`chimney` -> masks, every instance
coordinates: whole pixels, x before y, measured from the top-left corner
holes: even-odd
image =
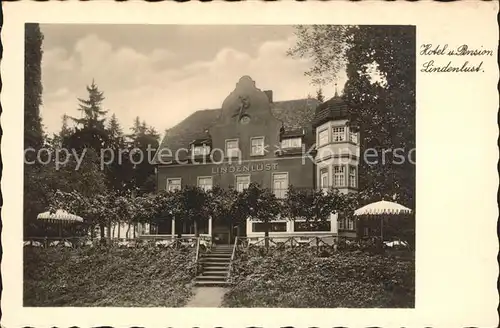
[[[269,100],[270,103],[274,102],[273,101],[273,91],[271,90],[265,90],[264,92],[267,96]]]

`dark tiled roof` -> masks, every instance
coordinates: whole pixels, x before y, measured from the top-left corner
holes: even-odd
[[[206,110],[201,110],[194,113],[175,126],[168,130],[160,145],[159,149],[168,148],[173,154],[177,149],[186,148],[194,141],[200,139],[204,139],[208,137],[208,128],[216,122],[221,113],[221,109],[210,109]],[[305,138],[306,144],[314,143],[314,138],[312,128],[312,123],[315,116],[315,112],[316,108],[319,103],[316,99],[304,99],[284,101],[279,101],[271,103],[271,110],[274,116],[283,123],[285,134],[305,131]],[[157,162],[156,155],[154,161]]]
[[[313,127],[316,127],[330,120],[339,119],[348,119],[348,108],[346,104],[340,96],[336,96],[332,98],[317,106],[314,118],[312,122]]]

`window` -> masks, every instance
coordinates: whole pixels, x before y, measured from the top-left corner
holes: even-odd
[[[329,169],[325,168],[320,171],[320,187],[321,189],[326,191],[328,189],[329,185],[329,175],[328,170]]]
[[[169,178],[171,179],[167,179],[167,191],[171,191],[180,190],[181,188],[181,179],[179,178]]]
[[[354,166],[350,166],[349,169],[349,187],[357,188],[356,187],[356,181],[357,183],[356,174],[356,167]]]
[[[338,229],[340,230],[344,230],[345,228],[345,219],[339,219],[338,224]]]
[[[210,146],[206,145],[193,145],[192,147],[192,151],[193,155],[198,156],[203,155],[201,156],[209,155],[210,153]]]
[[[296,137],[294,138],[289,138],[283,139],[281,143],[281,147],[284,149],[291,148],[298,148],[302,147],[302,140],[300,137]]]
[[[345,127],[333,127],[332,130],[333,142],[338,142],[345,141],[346,139],[346,134]]]
[[[210,190],[212,189],[213,181],[212,177],[198,177],[198,187],[206,191]]]
[[[231,140],[226,140],[226,157],[239,157],[239,148],[238,141],[237,139],[233,139]]]
[[[347,219],[347,230],[355,230],[354,225],[354,220],[352,219]]]
[[[288,174],[286,173],[276,173],[274,174],[273,175],[273,189],[274,193],[277,198],[285,198],[286,196],[287,191],[288,187]]]
[[[239,192],[244,191],[242,190],[247,189],[250,183],[250,176],[248,175],[243,175],[239,176],[236,176],[236,190]]]
[[[268,223],[269,228],[269,232],[286,232],[287,230],[287,226],[286,222],[272,222]],[[265,232],[265,223],[252,223],[252,232]]]
[[[345,185],[345,166],[337,165],[338,166],[334,166],[334,186],[337,187],[344,187]]]
[[[328,143],[329,142],[328,138],[329,140],[328,130],[326,129],[324,130],[319,132],[318,135],[318,146],[321,146]]]
[[[264,137],[253,137],[255,138],[251,138],[251,155],[253,156],[260,155],[264,155]]]
[[[294,232],[299,232],[318,231],[331,231],[331,223],[330,221],[310,222],[302,222],[298,221],[300,222],[294,222]]]
[[[350,139],[350,141],[355,144],[359,143],[358,142],[358,134],[353,132],[351,132],[349,133]]]

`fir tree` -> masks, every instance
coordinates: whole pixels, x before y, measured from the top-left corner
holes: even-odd
[[[316,98],[320,103],[324,102],[324,97],[323,92],[321,87],[320,86],[317,90]]]
[[[102,91],[100,91],[94,80],[93,80],[91,85],[86,87],[87,91],[89,95],[88,99],[84,99],[78,98],[79,104],[78,110],[82,113],[82,118],[73,118],[73,120],[84,128],[93,128],[104,129],[104,125],[105,117],[108,111],[102,108],[102,103],[105,98]]]

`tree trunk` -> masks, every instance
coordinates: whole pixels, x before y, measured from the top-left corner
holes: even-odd
[[[100,233],[100,238],[103,239],[105,238],[105,226],[102,224],[99,225]]]
[[[270,227],[269,222],[264,222],[265,228],[265,235],[264,233],[265,241],[265,248],[268,249],[269,247],[269,229]]]
[[[130,223],[128,223],[128,224],[126,234],[125,239],[129,239],[130,226],[131,227]]]
[[[121,235],[120,237],[121,227],[121,223],[119,223],[118,226],[117,238],[120,239]]]
[[[199,237],[198,224],[197,220],[194,220],[194,227],[195,233],[195,237]]]
[[[107,236],[108,240],[111,240],[111,222],[108,222]]]
[[[133,227],[133,239],[137,238],[136,237],[136,230],[137,224],[134,224]]]

